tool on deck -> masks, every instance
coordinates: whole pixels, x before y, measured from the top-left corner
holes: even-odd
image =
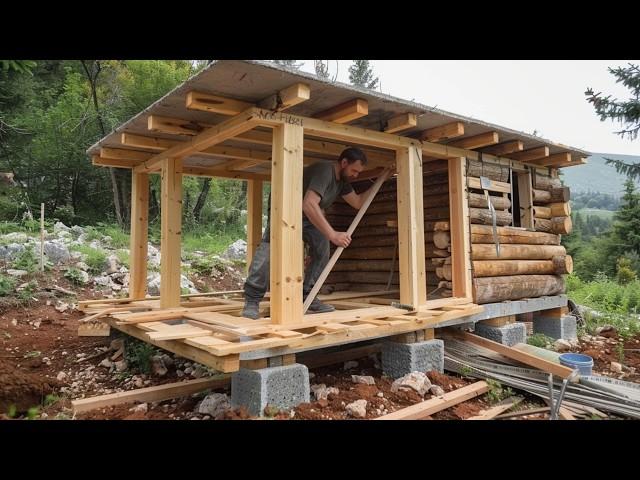
[[[415,309],[412,305],[404,304],[403,304],[399,302],[391,302],[390,306],[394,308],[398,308],[407,310],[411,312],[415,311]]]
[[[553,374],[550,373],[548,379],[550,394],[549,402],[551,417],[550,415],[550,420],[557,420],[558,415],[560,408],[568,383],[574,380],[579,374],[579,370],[575,369],[569,376],[563,380],[561,389],[558,398],[554,405],[553,396]]]

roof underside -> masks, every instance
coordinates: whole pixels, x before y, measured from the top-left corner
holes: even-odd
[[[458,121],[464,123],[464,135],[437,143],[446,144],[487,132],[498,132],[500,144],[514,140],[521,140],[524,150],[547,146],[550,155],[568,152],[574,162],[591,155],[586,151],[551,142],[542,138],[390,96],[345,84],[326,81],[314,75],[286,68],[269,62],[224,60],[214,62],[90,147],[87,151],[90,155],[100,155],[100,147],[125,148],[129,150],[150,151],[121,144],[121,133],[135,134],[170,140],[180,140],[186,137],[158,132],[150,132],[148,128],[148,115],[177,118],[197,124],[210,125],[220,123],[230,117],[216,113],[187,109],[186,96],[191,90],[252,103],[256,103],[296,83],[302,82],[310,86],[310,98],[288,109],[288,113],[312,118],[319,113],[355,98],[364,99],[368,102],[368,114],[348,124],[381,132],[389,119],[400,114],[413,113],[417,115],[417,123],[414,127],[401,131],[398,135],[412,137],[425,130]],[[185,166],[215,166],[229,161],[229,157],[219,157],[195,153],[183,159]],[[261,152],[270,152],[270,145],[227,140],[222,146],[240,146]],[[246,168],[246,172],[268,172],[264,164]]]

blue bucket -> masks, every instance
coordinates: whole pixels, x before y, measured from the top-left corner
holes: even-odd
[[[559,358],[560,364],[573,369],[578,369],[581,376],[587,376],[592,374],[592,368],[594,364],[593,358],[587,355],[582,354],[570,353],[560,354]]]

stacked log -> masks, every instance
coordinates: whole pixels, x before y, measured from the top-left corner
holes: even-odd
[[[569,187],[563,186],[558,178],[536,174],[534,187],[532,193],[533,200],[534,226],[536,231],[558,234],[568,234],[572,232],[571,210],[569,202],[570,196],[570,191]]]

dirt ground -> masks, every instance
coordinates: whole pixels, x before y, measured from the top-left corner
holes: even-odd
[[[198,366],[175,355],[165,375],[145,374],[130,370],[116,372],[100,364],[114,354],[110,346],[113,339],[125,337],[113,329],[110,337],[78,337],[77,329],[83,314],[71,308],[61,312],[54,307],[77,300],[56,291],[46,291],[47,283],[41,280],[39,292],[45,292],[29,305],[19,306],[10,301],[0,302],[0,418],[75,419],[115,419],[138,420],[182,419],[205,420],[213,419],[211,415],[197,413],[196,408],[206,393],[140,406],[131,404],[103,408],[74,415],[71,409],[71,400],[179,381]],[[350,419],[344,407],[355,400],[367,400],[366,419],[375,418],[430,398],[431,394],[427,393],[424,398],[413,390],[392,392],[390,379],[383,376],[376,359],[371,356],[357,359],[357,364],[345,370],[343,364],[310,369],[311,385],[324,384],[338,389],[340,393],[328,395],[327,399],[301,404],[291,412],[275,413],[273,419],[339,420]],[[593,356],[595,363],[594,372],[635,382],[640,381],[640,337],[623,341],[614,333],[607,336],[582,337],[580,347],[571,350]],[[428,419],[441,420],[459,420],[468,418],[491,406],[485,395],[439,412]],[[426,372],[432,384],[440,386],[445,392],[451,392],[477,380],[444,373]],[[525,399],[515,410],[521,410],[545,406],[537,397],[514,391]],[[251,417],[243,410],[230,410],[217,418],[246,419]],[[88,289],[77,289],[79,299],[101,298],[101,293]],[[355,384],[351,375],[373,376],[376,385]],[[226,279],[210,288],[237,289],[237,282]],[[58,277],[54,282],[67,290],[74,287]],[[546,413],[528,416],[523,419],[548,419]],[[622,372],[612,370],[611,361],[624,365]],[[229,395],[229,388],[216,391]]]

